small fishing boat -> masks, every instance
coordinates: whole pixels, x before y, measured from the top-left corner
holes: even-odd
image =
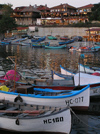
[[[64,81],[64,79],[71,80],[72,78],[72,76],[63,74],[53,71],[51,71],[53,81],[54,80],[58,80],[61,79],[59,80],[63,79]]]
[[[7,45],[11,44],[11,41],[1,41],[1,45]]]
[[[50,44],[50,42],[39,42],[41,43],[36,42],[34,43],[32,43],[32,47],[35,48],[45,48],[45,46],[49,46]]]
[[[78,71],[79,69],[81,73],[82,72],[89,74],[88,73],[92,75],[95,75],[100,76],[100,68],[98,67],[90,67],[86,65],[78,64]],[[67,69],[64,68],[60,65],[61,74],[66,75],[74,76],[74,75],[78,72],[74,71]]]
[[[32,44],[30,43],[22,42],[18,45],[24,46],[28,46]]]
[[[63,36],[59,38],[61,39],[59,40],[69,40],[69,38],[65,36]]]
[[[96,45],[100,45],[100,42],[95,42]]]
[[[85,53],[89,53],[98,52],[99,50],[99,48],[95,47],[90,47],[86,46],[84,47],[80,47],[77,49],[75,50],[78,52]]]
[[[72,43],[76,40],[73,39],[71,39],[66,41],[60,42],[58,42],[60,46],[61,45]]]
[[[60,68],[61,74],[73,76],[77,73],[75,72],[73,72],[68,69],[66,69],[60,65]]]
[[[62,46],[57,45],[55,46],[45,46],[45,49],[62,49],[66,48],[66,45],[62,45]]]
[[[48,39],[51,40],[57,40],[57,37],[52,36],[48,36]]]
[[[0,129],[1,129],[13,132],[32,132],[36,133],[37,132],[41,132],[62,133],[69,134],[71,130],[71,116],[70,109],[68,108],[53,107],[37,105],[31,105],[24,103],[20,103],[12,102],[5,100],[0,100]]]
[[[90,93],[90,89],[89,85],[80,90],[76,91],[55,90],[45,89],[44,93],[37,93],[39,94],[35,93],[35,90],[37,89],[38,91],[38,88],[34,88],[33,87],[32,85],[21,85],[17,87],[13,90],[10,89],[2,86],[1,90],[0,91],[0,98],[3,99],[5,98],[6,99],[12,102],[16,102],[18,101],[23,102],[29,104],[43,105],[48,106],[64,107],[68,106],[72,108],[72,109],[83,110],[87,110],[89,106]],[[5,91],[2,90],[4,87]],[[49,93],[49,94],[46,93],[50,92]],[[40,91],[40,88],[39,89]]]
[[[91,67],[87,65],[78,64],[78,69],[79,67],[81,72],[92,73],[100,73],[100,68],[98,67]]]
[[[45,40],[46,38],[46,36],[42,36],[44,37],[33,39],[31,39],[31,42],[40,42]]]

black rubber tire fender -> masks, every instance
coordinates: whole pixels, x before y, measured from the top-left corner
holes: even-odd
[[[19,94],[14,100],[14,102],[18,102],[17,101],[23,102],[23,100]]]

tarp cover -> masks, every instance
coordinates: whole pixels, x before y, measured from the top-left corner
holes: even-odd
[[[20,79],[20,75],[16,72],[14,71],[16,70],[9,70],[6,74],[4,78],[4,79],[9,80],[13,80],[18,81]]]

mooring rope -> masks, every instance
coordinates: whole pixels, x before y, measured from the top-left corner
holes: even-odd
[[[82,123],[91,128],[98,130],[100,130],[100,128],[98,128],[91,126],[87,124],[79,118],[71,108],[70,107],[70,111],[74,114],[76,118],[82,122]]]

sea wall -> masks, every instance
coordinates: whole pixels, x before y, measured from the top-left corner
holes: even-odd
[[[85,36],[86,34],[86,30],[89,28],[82,28],[68,27],[44,27],[46,28],[42,27],[38,27],[38,32],[34,32],[34,35],[44,36],[51,35],[55,36],[58,35],[62,36],[67,35],[70,37],[75,35],[80,36]]]

